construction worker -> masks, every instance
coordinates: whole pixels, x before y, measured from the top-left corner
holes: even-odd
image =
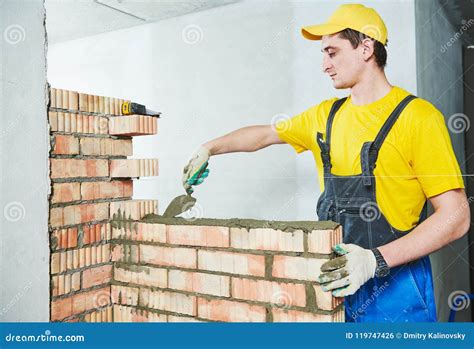
[[[346,322],[380,322],[437,321],[431,267],[428,255],[464,235],[470,226],[470,214],[463,181],[442,114],[428,101],[413,96],[402,88],[390,84],[385,75],[387,32],[384,22],[375,10],[358,4],[341,5],[325,23],[302,28],[303,37],[310,40],[321,40],[323,56],[322,70],[331,78],[335,89],[350,89],[350,96],[325,100],[300,114],[276,124],[245,127],[203,144],[192,156],[184,169],[183,185],[189,193],[209,175],[208,162],[211,156],[233,152],[252,152],[274,144],[288,143],[299,153],[308,150],[312,151],[317,167],[322,194],[317,202],[317,213],[319,220],[331,220],[342,224],[344,243],[335,246],[336,258],[322,265],[319,280],[323,289],[338,297],[345,297]],[[435,212],[427,219],[427,198],[431,203]]]

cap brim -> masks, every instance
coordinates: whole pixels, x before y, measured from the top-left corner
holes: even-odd
[[[321,40],[323,35],[328,35],[336,33],[346,29],[346,27],[340,25],[327,23],[326,24],[316,25],[304,27],[301,30],[302,34],[306,39],[311,40]]]

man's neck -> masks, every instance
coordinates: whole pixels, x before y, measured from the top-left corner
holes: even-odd
[[[378,69],[374,71],[366,72],[362,77],[358,83],[351,88],[351,100],[353,105],[364,105],[372,103],[382,98],[388,94],[393,87],[388,81],[383,71]]]

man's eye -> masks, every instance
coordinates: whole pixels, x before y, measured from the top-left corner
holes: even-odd
[[[330,58],[334,57],[335,55],[335,53],[330,53],[328,54]]]

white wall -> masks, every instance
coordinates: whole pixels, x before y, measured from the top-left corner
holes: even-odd
[[[300,34],[300,26],[323,22],[341,2],[333,1],[246,1],[142,26],[50,46],[48,60],[48,80],[53,86],[104,95],[131,99],[163,112],[157,136],[135,137],[134,142],[134,157],[158,157],[160,164],[160,177],[139,180],[135,186],[135,197],[159,199],[161,213],[171,198],[183,192],[180,184],[182,168],[191,152],[204,142],[240,127],[256,124],[268,124],[279,118],[279,114],[292,116],[327,98],[346,95],[348,91],[335,91],[327,77],[321,71],[320,43],[304,40]],[[239,153],[217,156],[211,159],[209,179],[195,192],[205,217],[232,217],[288,220],[316,218],[315,207],[319,193],[314,162],[309,151],[298,157],[288,145],[279,145],[254,153]],[[389,60],[387,72],[391,82],[416,93],[414,18],[413,0],[407,1],[364,1],[365,5],[374,6],[385,20],[389,30]],[[186,43],[184,29],[190,25],[197,26],[197,43]],[[189,34],[188,41],[196,38]]]
[[[50,186],[48,175],[48,163],[49,141],[46,107],[46,38],[43,23],[45,13],[42,0],[8,0],[0,2],[0,96],[0,235],[0,322],[49,321],[49,252],[48,219],[49,206],[48,197]]]

